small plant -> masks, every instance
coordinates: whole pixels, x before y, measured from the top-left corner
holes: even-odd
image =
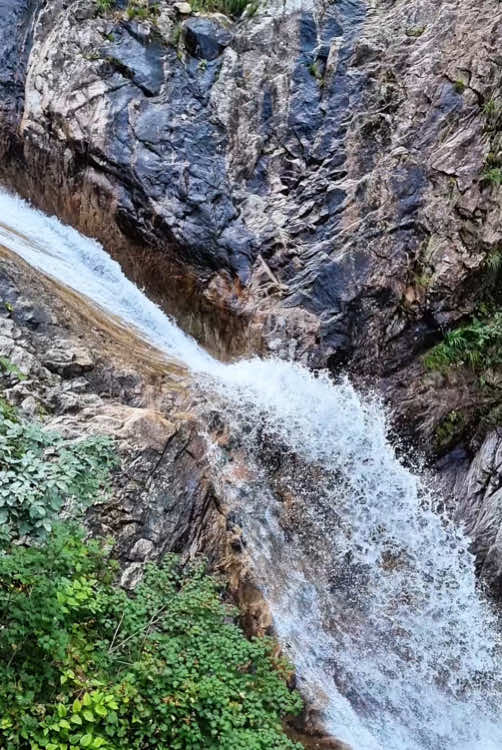
[[[140,0],[130,0],[126,13],[129,20],[134,20],[147,21],[145,20],[155,21],[160,12],[157,4],[150,5],[148,2],[145,3]]]
[[[302,700],[286,686],[290,667],[274,655],[274,644],[269,638],[247,640],[235,622],[236,611],[222,602],[220,585],[199,565],[183,570],[172,556],[160,566],[150,565],[132,598],[112,584],[117,567],[97,541],[84,542],[82,533],[57,528],[41,548],[16,547],[0,559],[0,745],[5,750],[217,750],[302,750],[285,736],[281,722],[286,715],[299,712]]]
[[[502,312],[498,311],[489,318],[485,320],[474,319],[470,324],[462,326],[447,333],[443,341],[432,349],[424,358],[424,364],[428,369],[443,371],[452,366],[465,365],[478,372],[487,368],[502,364]]]
[[[496,130],[498,126],[498,122],[502,111],[501,103],[492,97],[485,102],[483,106],[483,113],[485,117],[486,122],[486,126],[488,130]]]
[[[440,450],[444,450],[456,439],[460,438],[465,427],[466,422],[463,414],[453,409],[441,422],[436,429],[435,434],[437,448]]]
[[[498,167],[494,167],[486,171],[482,174],[482,179],[494,185],[499,186],[502,184],[502,168]]]
[[[463,94],[465,90],[466,86],[464,82],[460,79],[456,79],[453,85],[454,86],[454,90],[459,94]]]
[[[19,381],[27,380],[27,376],[20,370],[18,366],[11,362],[8,358],[0,357],[0,375],[2,373],[15,376]]]
[[[197,12],[216,13],[221,13],[232,18],[240,18],[250,3],[250,0],[195,0],[191,3],[193,11]]]
[[[421,36],[424,32],[426,28],[425,24],[424,26],[416,27],[411,27],[407,29],[405,33],[409,37],[416,38]]]
[[[495,151],[491,151],[486,155],[485,165],[487,170],[496,167],[502,167],[502,157],[499,152]]]
[[[324,80],[323,75],[318,62],[314,61],[308,65],[308,69],[310,73],[318,82],[322,86]]]
[[[178,23],[173,27],[171,34],[170,41],[173,47],[178,48],[179,43],[182,35],[182,24]]]
[[[97,6],[98,12],[103,13],[109,12],[113,7],[115,7],[116,0],[96,0],[96,4]]]
[[[433,274],[426,272],[422,272],[422,273],[415,275],[414,279],[417,286],[421,287],[423,289],[429,288],[431,284],[433,279]]]
[[[12,405],[4,398],[0,396],[0,417],[13,422],[18,422],[18,416],[16,408]]]
[[[197,66],[199,71],[204,72],[207,68],[207,64],[208,64],[206,59],[201,59],[198,64],[198,66]]]
[[[7,540],[23,537],[42,538],[51,531],[54,522],[63,508],[73,507],[74,512],[80,511],[96,500],[111,468],[116,464],[110,441],[105,438],[92,437],[76,442],[65,441],[60,435],[42,430],[38,425],[16,419],[8,407],[0,409],[0,539]]]
[[[495,278],[497,277],[502,269],[502,248],[496,248],[487,255],[484,262],[485,267],[488,271],[491,276]]]

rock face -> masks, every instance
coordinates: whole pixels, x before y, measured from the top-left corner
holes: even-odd
[[[194,399],[188,376],[178,367],[165,362],[155,351],[135,339],[134,334],[109,325],[101,314],[85,305],[82,300],[59,289],[51,282],[39,278],[22,263],[2,254],[0,276],[0,356],[15,368],[0,368],[2,395],[30,417],[42,420],[45,428],[56,430],[68,439],[77,439],[90,434],[110,435],[114,440],[122,465],[112,478],[111,497],[93,509],[89,522],[96,530],[115,539],[118,553],[123,563],[123,583],[132,586],[137,580],[143,562],[161,557],[168,552],[177,552],[187,557],[203,553],[218,571],[228,564],[230,579],[238,590],[248,580],[244,555],[232,555],[232,535],[227,526],[224,498],[216,496],[207,455],[207,446],[201,437],[202,425],[190,404]],[[242,599],[244,620],[247,615],[246,605]]]
[[[462,455],[450,455],[444,474],[456,474],[460,513],[470,519],[479,497],[461,478],[488,431],[476,429],[480,407],[491,409],[498,401],[498,388],[487,397],[469,375],[435,376],[426,375],[420,357],[453,324],[474,313],[484,287],[494,283],[486,268],[501,242],[501,191],[483,173],[502,164],[499,141],[501,68],[499,46],[501,14],[498,2],[456,4],[419,0],[366,4],[363,0],[266,2],[237,22],[219,15],[185,16],[165,0],[158,3],[159,14],[143,22],[128,18],[122,4],[101,16],[92,0],[0,0],[0,179],[84,231],[100,238],[134,278],[144,283],[189,330],[222,355],[264,350],[302,359],[313,366],[348,367],[356,378],[380,388],[395,410],[399,423],[431,453],[438,449],[437,432],[451,427],[452,414],[465,414],[456,442],[477,433]],[[477,538],[479,525],[470,522],[481,562],[496,541],[499,517],[491,512],[492,521]],[[483,462],[484,448],[469,473]]]

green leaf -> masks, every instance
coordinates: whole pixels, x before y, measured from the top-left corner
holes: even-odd
[[[85,748],[90,746],[93,740],[93,736],[90,734],[86,734],[81,737],[80,742],[81,747]]]

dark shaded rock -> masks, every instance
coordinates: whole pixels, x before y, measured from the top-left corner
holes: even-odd
[[[111,40],[100,48],[100,54],[110,65],[112,69],[138,86],[146,96],[157,96],[164,81],[163,65],[166,54],[165,46],[157,35],[152,34],[146,37],[137,33],[136,24],[129,23],[123,25],[115,26],[108,35]]]
[[[184,23],[184,37],[187,50],[189,54],[198,59],[209,61],[213,60],[220,56],[225,48],[229,45],[232,40],[232,35],[229,31],[213,20],[208,18],[191,18]]]

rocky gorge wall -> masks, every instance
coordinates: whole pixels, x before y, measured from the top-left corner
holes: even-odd
[[[105,15],[89,0],[0,0],[0,179],[45,209],[101,240],[135,278],[207,346],[225,357],[254,350],[299,358],[314,367],[348,368],[358,383],[379,389],[395,410],[397,428],[439,461],[448,501],[472,531],[480,565],[495,588],[499,587],[502,508],[499,499],[499,378],[493,373],[486,388],[466,367],[448,373],[426,372],[421,356],[451,327],[475,313],[486,289],[495,285],[486,262],[499,251],[501,192],[484,174],[499,163],[500,7],[494,0],[479,6],[470,0],[454,3],[423,0],[367,3],[357,0],[326,3],[265,2],[236,22],[219,14],[181,15],[172,3],[158,2],[159,14],[144,21],[128,18],[124,2]],[[461,429],[446,429],[461,412]]]

